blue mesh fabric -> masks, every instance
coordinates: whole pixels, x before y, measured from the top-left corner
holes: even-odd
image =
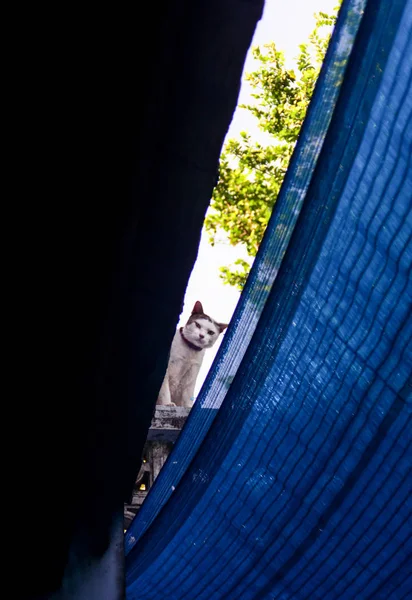
[[[298,145],[256,262],[216,361],[179,440],[126,537],[128,599],[187,599],[394,599],[412,597],[411,538],[412,281],[412,0],[345,0]]]

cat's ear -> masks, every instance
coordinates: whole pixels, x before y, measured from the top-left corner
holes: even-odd
[[[228,324],[219,323],[217,324],[218,326],[221,334],[228,326]]]
[[[192,314],[204,314],[203,307],[200,301],[196,301],[196,302],[192,311]]]

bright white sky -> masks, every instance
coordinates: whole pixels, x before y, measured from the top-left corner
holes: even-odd
[[[203,303],[204,311],[219,322],[229,322],[239,298],[239,293],[232,286],[224,285],[219,276],[219,267],[233,262],[244,254],[242,248],[230,246],[224,239],[213,247],[207,242],[207,235],[203,233],[198,255],[186,292],[183,312],[181,316],[181,325],[186,321],[197,299]],[[252,46],[273,42],[284,52],[288,62],[298,54],[298,46],[307,39],[314,27],[313,13],[320,11],[330,13],[337,4],[337,0],[266,0],[264,14],[255,31]],[[257,137],[259,133],[255,118],[245,110],[237,109],[228,132],[227,138],[238,137],[240,131],[245,131]],[[207,351],[197,382],[195,393],[197,395],[216,354],[219,344]],[[238,103],[251,103],[249,85],[243,80]],[[251,72],[254,68],[254,61],[249,50],[245,65],[244,72]]]

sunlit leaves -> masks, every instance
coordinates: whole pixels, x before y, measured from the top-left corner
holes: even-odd
[[[247,79],[252,87],[255,103],[242,106],[256,117],[259,127],[271,141],[267,145],[253,141],[248,133],[242,132],[239,140],[229,140],[224,147],[220,161],[220,179],[213,193],[211,205],[205,223],[212,245],[220,228],[225,231],[231,244],[243,243],[249,255],[255,256],[267,225],[273,207],[275,203],[316,82],[336,17],[337,8],[333,16],[322,12],[315,14],[316,26],[306,43],[300,45],[294,68],[287,67],[283,53],[272,43],[253,50],[253,54],[259,65],[255,71],[247,75]],[[249,263],[240,259],[233,267],[221,267],[221,275],[226,283],[242,289],[250,268]]]

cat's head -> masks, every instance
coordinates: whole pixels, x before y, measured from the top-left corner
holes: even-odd
[[[201,302],[197,301],[194,306],[192,313],[183,329],[184,337],[190,342],[196,346],[204,349],[212,347],[222,332],[227,328],[227,324],[218,323],[209,316],[205,314]]]

